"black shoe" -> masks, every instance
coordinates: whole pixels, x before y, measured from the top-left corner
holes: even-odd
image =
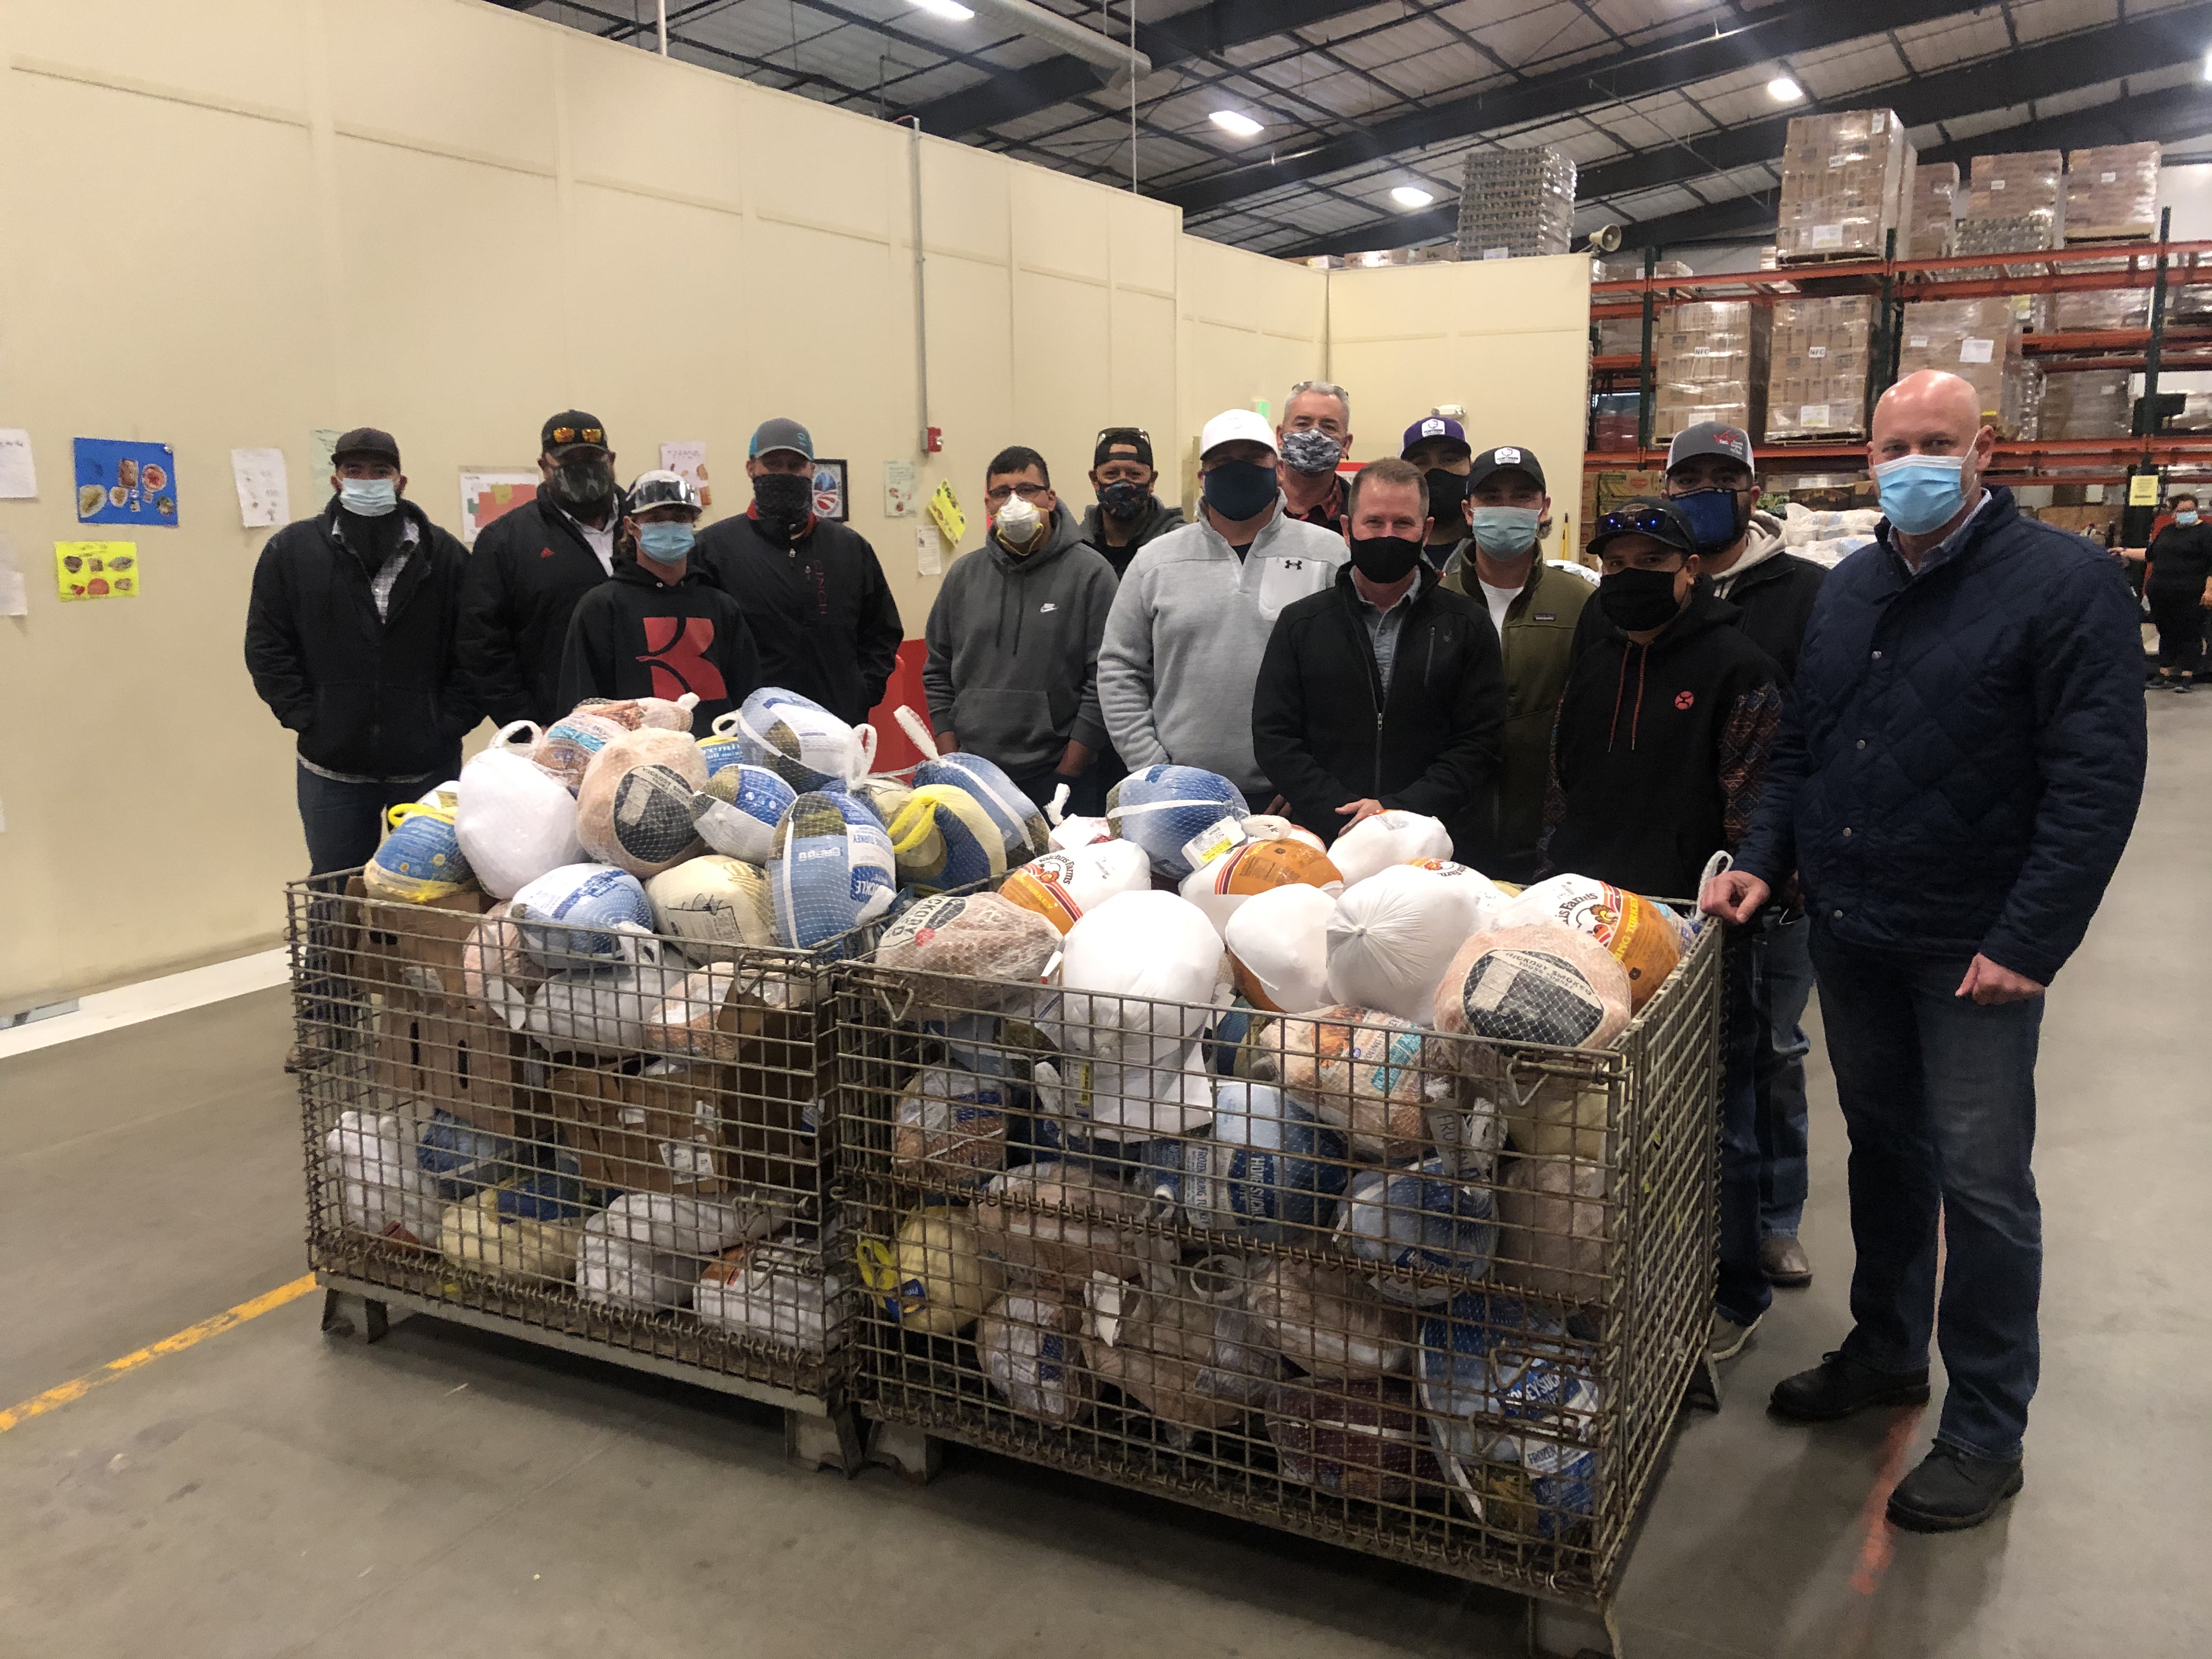
[[[1819,1366],[1789,1376],[1774,1387],[1768,1409],[1775,1415],[1797,1421],[1820,1422],[1837,1420],[1869,1407],[1926,1404],[1929,1397],[1927,1370],[1897,1374],[1878,1371],[1836,1352],[1831,1352]]]
[[[1941,1532],[1966,1529],[1987,1521],[2004,1501],[2021,1490],[2024,1480],[2021,1462],[1979,1457],[1938,1443],[1920,1464],[1895,1487],[1887,1502],[1887,1515],[1893,1525],[1917,1532]]]
[[[2192,682],[2187,678],[2177,678],[2171,683],[2171,690],[2177,694],[2185,694],[2192,691]]]

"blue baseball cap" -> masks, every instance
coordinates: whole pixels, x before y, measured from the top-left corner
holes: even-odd
[[[1440,440],[1455,443],[1462,451],[1471,454],[1472,451],[1461,422],[1442,416],[1430,416],[1416,422],[1406,429],[1401,445],[1401,457],[1421,443]]]
[[[763,422],[752,435],[748,452],[749,459],[771,451],[787,450],[796,452],[810,461],[816,459],[811,434],[801,423],[787,418],[777,417]]]

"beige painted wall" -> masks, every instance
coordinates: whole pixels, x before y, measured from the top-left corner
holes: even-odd
[[[384,0],[375,32],[396,53],[354,51],[361,12],[338,0],[76,0],[0,9],[0,423],[31,433],[41,479],[36,501],[0,501],[4,534],[31,587],[31,615],[0,620],[0,1005],[218,957],[270,939],[282,925],[281,882],[304,870],[288,738],[253,696],[240,653],[243,613],[262,532],[240,529],[228,453],[254,445],[286,452],[295,515],[315,510],[329,488],[310,475],[310,430],[368,422],[399,438],[413,495],[451,525],[463,465],[528,464],[545,414],[574,403],[605,419],[625,477],[655,462],[662,439],[705,439],[719,485],[714,516],[743,507],[742,444],[762,418],[806,418],[823,451],[850,461],[855,524],[881,553],[912,635],[918,635],[936,581],[919,574],[912,521],[881,511],[883,463],[922,462],[924,489],[950,476],[972,514],[998,447],[1025,441],[1079,504],[1093,434],[1113,422],[1146,425],[1160,446],[1164,495],[1188,490],[1199,424],[1334,367],[1360,398],[1364,450],[1440,396],[1480,404],[1486,385],[1519,387],[1528,433],[1553,469],[1558,440],[1533,435],[1539,404],[1579,442],[1580,383],[1490,374],[1529,358],[1527,323],[1480,297],[1504,267],[1455,267],[1458,287],[1428,290],[1454,317],[1449,392],[1431,392],[1435,350],[1389,339],[1393,279],[1428,277],[1422,269],[1338,274],[1334,278],[1182,235],[1175,210],[950,143],[921,141],[932,418],[946,450],[918,455],[912,269],[912,141],[903,130],[463,0]],[[52,586],[52,543],[73,538],[73,436],[165,441],[175,446],[180,526],[141,535],[143,596],[65,607]],[[1367,337],[1346,343],[1342,329],[1349,294]]]

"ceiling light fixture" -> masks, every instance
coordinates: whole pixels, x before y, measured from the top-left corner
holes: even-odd
[[[1796,81],[1787,75],[1776,76],[1767,83],[1766,91],[1771,99],[1778,102],[1790,102],[1797,100],[1803,96],[1802,89]]]
[[[958,22],[970,21],[975,15],[971,9],[953,0],[909,0],[911,3],[920,9],[946,21]]]
[[[2207,82],[2212,82],[2212,49],[2208,49],[2204,61],[2203,77]]]
[[[1212,112],[1210,118],[1213,124],[1237,138],[1249,138],[1255,137],[1263,131],[1262,124],[1239,112],[1230,110],[1218,110]]]
[[[1406,185],[1393,188],[1389,193],[1391,200],[1401,207],[1409,210],[1417,210],[1431,206],[1436,199],[1433,192],[1416,185]]]

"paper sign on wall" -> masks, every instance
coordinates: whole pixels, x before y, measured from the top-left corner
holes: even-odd
[[[23,429],[0,428],[0,499],[33,499],[37,495],[33,457],[28,433]]]
[[[27,614],[27,592],[25,580],[17,565],[12,539],[0,532],[0,617],[21,617]]]
[[[74,441],[77,518],[80,523],[173,526],[179,521],[173,449],[166,444],[78,438]]]
[[[55,545],[58,597],[65,602],[117,597],[137,597],[141,579],[137,544],[131,542],[58,542]]]
[[[889,518],[905,518],[914,515],[916,483],[916,469],[911,462],[892,460],[884,463],[884,515]]]
[[[483,529],[498,518],[534,499],[541,477],[534,469],[464,468],[459,476],[461,502],[461,539],[471,545]]]
[[[706,447],[703,441],[663,441],[659,446],[660,466],[665,470],[676,471],[696,489],[702,507],[712,507],[712,498],[706,459]]]
[[[940,480],[929,501],[927,513],[949,545],[957,546],[964,536],[967,520],[949,480]]]
[[[918,574],[932,577],[941,575],[943,568],[941,553],[937,534],[929,526],[917,526],[915,532],[917,569]]]
[[[2160,476],[2154,472],[2133,475],[2128,481],[2128,507],[2157,507],[2160,496]]]
[[[289,521],[288,481],[283,450],[275,447],[234,448],[230,453],[243,526],[250,528],[280,526]]]
[[[335,472],[334,447],[343,431],[336,428],[313,428],[310,433],[313,465],[312,477],[318,481],[325,481]]]

